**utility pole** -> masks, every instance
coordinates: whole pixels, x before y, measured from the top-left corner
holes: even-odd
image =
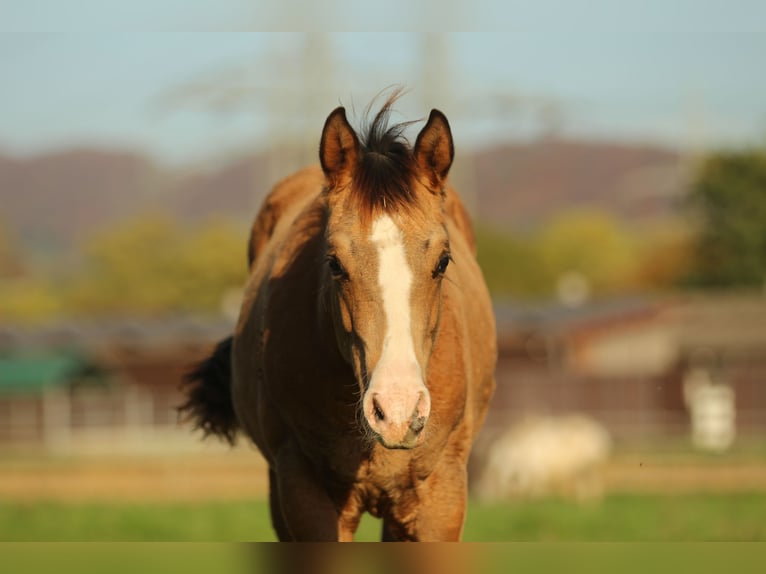
[[[454,137],[454,129],[461,115],[451,83],[452,74],[450,72],[453,63],[450,56],[451,46],[448,36],[443,33],[426,33],[421,40],[422,70],[423,85],[421,90],[424,108],[428,112],[432,107],[442,110],[451,122]],[[475,215],[477,207],[475,163],[473,154],[466,150],[457,139],[456,144],[456,155],[455,162],[450,172],[450,179],[459,193],[470,214]]]
[[[328,88],[336,89],[335,72],[331,41],[327,33],[308,33],[304,39],[303,48],[303,63],[302,86],[300,86],[301,110],[303,110],[299,135],[299,142],[300,150],[299,159],[302,166],[317,162],[319,135],[319,129],[323,125],[324,119],[331,109],[328,105],[329,95]]]

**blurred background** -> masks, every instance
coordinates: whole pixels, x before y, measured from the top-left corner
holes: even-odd
[[[671,7],[649,2],[642,11],[611,9],[600,15],[517,6],[536,27],[513,26],[500,33],[1,33],[0,38],[0,451],[0,540],[273,539],[266,514],[264,465],[254,448],[203,441],[176,417],[181,375],[234,327],[246,270],[246,239],[258,206],[276,181],[315,160],[325,115],[342,103],[357,126],[367,105],[383,88],[401,84],[409,90],[397,105],[400,120],[425,119],[434,106],[450,118],[457,150],[451,176],[475,220],[481,264],[495,302],[499,344],[496,397],[471,462],[472,495],[466,534],[468,540],[749,540],[766,538],[766,115],[766,76],[761,72],[766,34],[755,22],[766,13],[753,2],[739,12],[710,3],[678,2]],[[360,536],[374,539],[378,526],[367,521]],[[565,32],[569,21],[581,23],[576,35]]]

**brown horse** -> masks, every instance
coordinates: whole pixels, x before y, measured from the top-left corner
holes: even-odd
[[[387,125],[393,97],[389,99],[360,137],[349,124],[343,107],[330,113],[321,135],[320,167],[307,168],[276,185],[254,222],[249,247],[251,270],[236,331],[190,376],[189,399],[184,407],[203,430],[231,440],[240,429],[257,445],[269,464],[271,517],[279,540],[351,540],[364,511],[383,519],[383,540],[460,540],[464,521],[467,492],[467,458],[493,392],[496,340],[490,298],[476,260],[473,236],[466,210],[446,180],[454,155],[451,131],[445,115],[434,109],[412,148],[401,135],[406,124]]]

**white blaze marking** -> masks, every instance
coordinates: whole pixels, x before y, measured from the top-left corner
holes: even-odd
[[[390,395],[397,395],[407,402],[405,397],[418,390],[425,391],[420,368],[414,350],[411,329],[410,294],[412,279],[412,273],[408,264],[401,231],[387,214],[376,219],[372,226],[371,238],[378,250],[378,276],[386,322],[386,328],[381,356],[372,375],[370,388],[384,385]],[[406,419],[413,413],[412,412],[388,413],[395,416],[399,415]],[[409,408],[415,408],[413,403]]]

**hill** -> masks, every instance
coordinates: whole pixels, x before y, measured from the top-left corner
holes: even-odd
[[[214,168],[193,166],[182,169],[159,166],[152,159],[134,152],[97,149],[74,149],[24,159],[0,156],[0,223],[9,226],[29,248],[57,250],[70,247],[92,229],[106,227],[115,221],[150,211],[163,211],[190,223],[217,214],[249,222],[274,178],[269,169],[276,164],[264,155],[249,155]],[[541,223],[558,212],[574,208],[597,207],[628,221],[642,221],[674,213],[685,188],[685,168],[679,153],[657,147],[559,140],[543,140],[527,144],[510,144],[475,152],[462,166],[473,166],[474,195],[471,202],[478,218],[498,226],[531,227]]]
[[[477,196],[477,218],[498,225],[510,225],[517,228],[534,227],[558,212],[575,208],[599,208],[630,222],[664,217],[677,211],[679,198],[685,193],[687,170],[678,152],[656,147],[609,143],[547,139],[527,144],[510,144],[478,152],[474,159]]]

